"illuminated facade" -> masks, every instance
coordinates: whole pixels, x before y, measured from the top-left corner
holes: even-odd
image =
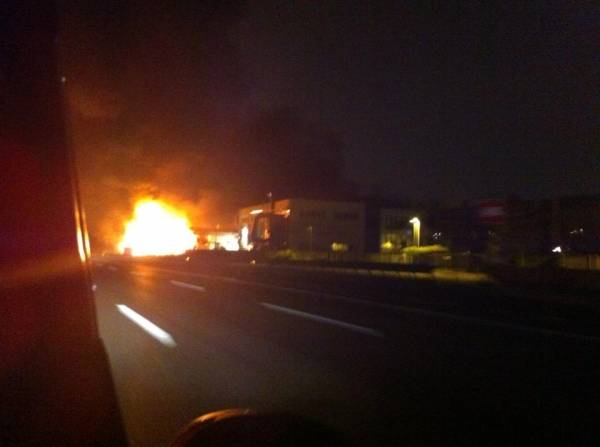
[[[365,249],[365,205],[357,202],[327,201],[303,199],[276,200],[273,204],[266,203],[258,204],[240,209],[238,213],[238,226],[240,230],[246,227],[252,230],[256,217],[269,211],[286,217],[286,239],[288,248],[294,250],[327,252],[331,251],[357,253],[363,253]]]

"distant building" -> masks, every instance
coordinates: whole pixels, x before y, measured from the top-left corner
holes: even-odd
[[[505,199],[476,200],[457,203],[436,203],[421,207],[404,202],[376,199],[359,202],[290,199],[258,204],[240,209],[238,215],[240,246],[245,249],[256,216],[270,212],[286,217],[285,234],[286,247],[303,251],[347,251],[355,253],[395,253],[414,243],[413,225],[409,221],[417,216],[422,224],[420,234],[421,245],[438,244],[446,246],[453,252],[466,252],[500,260],[513,260],[534,255],[534,257],[547,256],[559,246],[562,253],[600,253],[600,196],[565,197],[558,199],[527,200],[512,196]]]
[[[549,254],[553,245],[552,238],[552,225],[557,216],[551,200],[525,200],[513,197],[509,197],[506,201],[506,220],[498,230],[500,251],[510,259],[524,255],[533,254]]]
[[[600,253],[600,196],[596,195],[590,195],[588,196],[578,196],[561,198],[552,201],[552,224],[550,230],[552,245],[561,245],[568,251],[579,253]]]
[[[600,253],[600,196],[565,197],[556,199],[524,199],[514,196],[501,200],[470,201],[457,205],[439,207],[431,213],[429,221],[433,240],[438,239],[441,244],[446,245],[453,251],[466,251],[490,255],[497,255],[507,260],[512,260],[531,255],[542,255],[547,256],[559,246],[562,253]]]
[[[517,198],[509,198],[506,203],[506,221],[500,230],[502,250],[509,254],[547,254],[557,247],[561,247],[561,252],[582,253],[600,253],[600,196],[572,196],[555,199],[525,200]]]
[[[366,251],[369,253],[384,253],[399,252],[405,247],[413,245],[414,241],[413,226],[409,221],[414,217],[418,217],[424,225],[421,226],[421,241],[424,245],[427,241],[427,236],[424,231],[428,224],[425,213],[421,210],[417,210],[413,207],[403,202],[383,199],[366,199]]]
[[[384,253],[389,252],[399,252],[404,248],[415,244],[414,240],[413,225],[409,222],[412,218],[417,216],[422,220],[423,214],[410,209],[396,208],[383,208],[379,210],[379,219],[377,228],[378,232],[378,243],[376,251]]]
[[[287,222],[286,235],[287,247],[293,250],[308,251],[347,251],[353,253],[363,253],[365,249],[365,208],[364,204],[357,202],[312,200],[306,199],[285,199],[267,203],[257,204],[240,209],[238,213],[238,225],[241,231],[252,230],[256,217],[262,214],[271,212],[285,216]]]
[[[481,202],[472,202],[465,201],[457,203],[440,203],[429,208],[427,221],[429,225],[430,243],[444,245],[454,252],[485,253],[490,240],[497,230],[496,222],[490,222],[489,215],[486,209],[482,207]]]

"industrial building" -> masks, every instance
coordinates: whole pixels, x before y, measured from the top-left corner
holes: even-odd
[[[253,205],[240,209],[238,213],[238,222],[242,237],[240,243],[243,248],[247,243],[247,235],[254,227],[256,217],[266,213],[272,213],[285,216],[286,220],[286,247],[293,250],[306,251],[337,251],[355,253],[363,253],[365,249],[365,204],[357,202],[312,200],[308,199],[287,199]]]

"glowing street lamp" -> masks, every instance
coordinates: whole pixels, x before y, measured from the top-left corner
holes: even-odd
[[[421,223],[419,218],[418,217],[414,217],[409,221],[413,226],[413,244],[418,247],[420,246],[420,229]]]

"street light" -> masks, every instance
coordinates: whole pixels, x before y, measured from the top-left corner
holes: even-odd
[[[420,246],[420,229],[421,223],[419,218],[418,217],[414,217],[409,221],[413,226],[413,244],[418,247]]]

